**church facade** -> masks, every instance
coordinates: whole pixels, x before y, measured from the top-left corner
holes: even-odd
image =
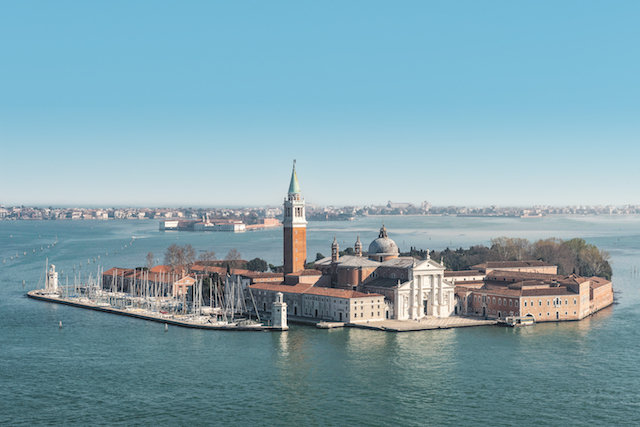
[[[365,293],[374,293],[384,295],[387,306],[388,318],[403,320],[418,320],[427,316],[447,317],[453,314],[456,306],[454,284],[444,278],[445,267],[440,263],[429,258],[418,262],[412,257],[400,257],[396,243],[389,237],[385,226],[383,225],[377,238],[372,241],[365,257],[359,235],[354,246],[354,255],[340,256],[337,238],[333,241],[331,250],[332,256],[315,262],[315,268],[323,273],[332,288],[356,290]]]

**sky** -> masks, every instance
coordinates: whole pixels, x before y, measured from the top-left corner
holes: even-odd
[[[634,1],[190,1],[5,1],[0,2],[0,205],[199,206],[279,206],[287,192],[294,158],[302,192],[308,203],[340,206],[430,201],[435,206],[509,206],[599,204],[640,204],[640,24],[640,2]]]

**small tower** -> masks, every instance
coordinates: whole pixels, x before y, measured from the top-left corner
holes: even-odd
[[[287,303],[283,301],[283,295],[281,292],[277,292],[275,301],[272,304],[272,326],[277,329],[288,330],[287,317]]]
[[[51,292],[56,292],[58,287],[58,274],[55,269],[55,265],[51,264],[49,267],[49,271],[47,274],[47,279],[45,285],[45,290]]]
[[[358,234],[356,243],[354,244],[354,248],[355,256],[361,257],[362,255],[362,244]]]
[[[336,238],[334,235],[334,240],[331,246],[331,254],[332,262],[334,262],[338,261],[339,257],[339,246]]]
[[[284,218],[283,222],[284,242],[284,273],[288,274],[304,270],[307,258],[306,235],[305,202],[300,193],[300,188],[297,177],[294,160],[290,185],[287,197],[284,202]]]

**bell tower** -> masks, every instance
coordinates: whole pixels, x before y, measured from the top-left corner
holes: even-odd
[[[307,222],[305,218],[305,202],[301,195],[295,167],[295,159],[293,165],[293,169],[288,194],[284,201],[284,218],[283,222],[284,242],[284,273],[289,274],[304,270],[307,258],[306,243],[306,226]]]

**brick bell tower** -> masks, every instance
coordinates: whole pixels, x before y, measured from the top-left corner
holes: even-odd
[[[284,273],[289,274],[304,270],[307,257],[306,244],[306,226],[307,222],[305,218],[305,202],[301,195],[295,167],[295,159],[294,161],[290,185],[287,197],[284,201],[284,218],[283,222],[284,242]]]

